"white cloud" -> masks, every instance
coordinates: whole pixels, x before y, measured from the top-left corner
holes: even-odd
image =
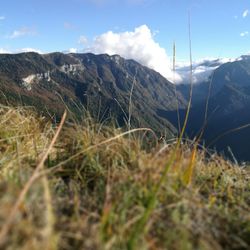
[[[77,48],[71,48],[67,51],[70,53],[77,53],[78,52]]]
[[[17,51],[22,52],[35,52],[41,54],[42,54],[44,53],[40,50],[32,48],[23,48]]]
[[[21,53],[30,52],[35,52],[40,54],[44,54],[43,53],[41,50],[32,48],[21,48],[13,50],[7,50],[3,48],[0,48],[0,54],[6,54],[4,53],[9,54]]]
[[[78,43],[84,45],[84,46],[88,43],[88,39],[84,36],[80,36],[79,41],[78,39]]]
[[[247,31],[240,33],[240,36],[243,37],[250,35],[249,34],[249,32]]]
[[[0,54],[9,54],[11,52],[3,48],[0,48]]]
[[[3,20],[7,19],[4,17],[6,16],[0,16],[0,21]]]
[[[34,31],[35,30],[27,27],[23,27],[18,30],[14,30],[8,37],[8,38],[13,39],[28,35],[34,35],[37,33]]]
[[[242,17],[245,18],[249,15],[249,10],[247,9],[243,11],[245,12],[242,13]]]
[[[154,39],[153,34],[146,24],[138,27],[133,31],[128,31],[119,33],[115,33],[111,31],[105,33],[96,37],[93,42],[89,47],[86,52],[90,52],[98,54],[105,53],[111,55],[118,54],[123,57],[127,59],[133,59],[144,65],[157,71],[165,77],[171,81],[173,78],[173,73],[171,69],[171,63],[169,58],[164,48],[161,47]],[[176,74],[175,78],[177,82],[181,80],[180,76]]]
[[[218,59],[214,58],[206,58],[195,62],[193,62],[192,67],[193,68],[192,75],[193,83],[200,83],[208,80],[211,75],[213,71],[221,65],[225,63],[234,61],[233,59],[227,58]],[[177,63],[176,68],[176,70],[181,77],[182,78],[182,82],[180,83],[186,84],[190,83],[190,67],[189,63]]]

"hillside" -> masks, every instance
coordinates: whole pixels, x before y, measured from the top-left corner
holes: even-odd
[[[250,124],[250,114],[249,110],[250,102],[250,56],[242,56],[239,60],[232,62],[223,64],[215,70],[211,76],[210,81],[194,85],[192,110],[189,119],[187,132],[189,137],[195,137],[203,126],[205,117],[206,102],[209,91],[209,85],[211,84],[210,96],[209,100],[206,127],[203,137],[206,143],[231,159],[235,158],[239,161],[250,161],[250,153],[249,155],[250,142],[248,138],[250,137],[250,130],[248,124]],[[158,111],[161,117],[164,117],[177,127],[176,117],[172,112],[161,110]],[[177,87],[184,97],[188,98],[189,89],[189,85],[182,85]],[[243,126],[245,128],[228,134],[227,132]],[[181,116],[183,120],[185,112],[185,109],[180,111]],[[214,141],[218,136],[219,140]],[[223,138],[219,136],[224,135]]]
[[[144,131],[131,131],[126,134],[119,130],[96,123],[87,116],[83,117],[82,123],[61,123],[62,126],[54,125],[28,108],[15,108],[0,106],[0,113],[0,232],[0,249],[96,249],[141,249],[250,249],[250,219],[249,215],[250,197],[249,167],[242,168],[226,161],[214,154],[208,158],[203,150],[194,151],[194,144],[184,143],[177,149],[174,143],[166,146],[159,144],[156,139],[151,141],[150,146]]]
[[[13,55],[9,54],[4,54],[0,55],[0,102],[6,104],[24,105],[33,106],[45,114],[51,116],[56,115],[57,120],[62,114],[66,105],[73,115],[78,118],[80,113],[85,109],[97,120],[101,122],[116,122],[120,126],[126,126],[129,120],[134,127],[150,127],[156,131],[172,135],[176,133],[176,129],[167,121],[156,115],[156,111],[160,106],[167,110],[176,110],[176,99],[174,86],[157,72],[143,66],[132,60],[126,60],[117,55],[115,56],[87,54],[72,54],[54,53],[42,55],[34,53],[22,53]],[[184,107],[187,103],[179,92],[177,95],[180,107]]]

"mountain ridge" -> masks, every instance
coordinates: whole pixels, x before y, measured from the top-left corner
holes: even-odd
[[[22,104],[35,106],[40,110],[44,110],[44,106],[53,114],[55,113],[58,117],[62,114],[64,107],[61,103],[65,103],[72,112],[78,115],[79,111],[79,107],[84,106],[94,117],[99,119],[102,114],[102,121],[111,117],[115,119],[120,126],[124,126],[128,120],[129,112],[129,106],[132,102],[132,108],[131,121],[134,127],[146,126],[158,131],[168,130],[168,133],[173,135],[176,131],[175,127],[170,123],[159,117],[156,113],[157,108],[162,107],[167,110],[174,110],[176,107],[176,94],[174,85],[167,80],[158,73],[140,64],[133,60],[126,60],[117,55],[111,56],[105,54],[95,55],[90,53],[82,54],[65,54],[58,52],[41,55],[33,52],[10,55],[0,55],[0,77],[1,91],[5,94],[1,96],[1,102],[6,102],[6,98],[11,103],[16,103],[16,100],[21,99]],[[186,105],[186,101],[179,92],[177,94],[179,106],[183,107]]]
[[[214,70],[208,81],[193,85],[193,104],[187,129],[187,133],[191,138],[195,136],[204,124],[204,115],[206,107],[207,98],[209,94],[208,107],[208,119],[206,123],[206,127],[204,131],[203,138],[207,145],[217,137],[219,138],[212,146],[214,147],[220,152],[231,158],[232,154],[240,161],[250,161],[250,156],[248,148],[250,148],[250,143],[248,139],[250,136],[250,130],[247,126],[250,122],[250,114],[249,110],[250,102],[250,56],[243,56],[237,60],[223,64]],[[188,95],[188,85],[181,85],[176,87],[186,99]],[[167,112],[161,111],[161,115],[165,117],[169,120],[176,126],[177,122],[172,118],[172,114]],[[185,110],[181,110],[181,114],[185,113]],[[237,128],[244,127],[242,131]]]

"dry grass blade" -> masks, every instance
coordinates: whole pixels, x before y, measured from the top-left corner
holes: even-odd
[[[209,119],[208,115],[209,107],[209,101],[211,96],[212,84],[215,72],[214,70],[213,72],[209,82],[208,93],[206,100],[205,110],[204,121],[202,126],[200,130],[197,134],[197,140],[195,141],[199,142],[201,139],[204,133],[208,123]],[[217,109],[217,108],[212,112],[211,117],[212,115]]]
[[[189,48],[190,66],[190,87],[189,96],[189,100],[186,113],[185,116],[184,122],[182,128],[178,141],[177,146],[178,149],[180,145],[186,129],[189,116],[191,108],[193,93],[193,73],[192,56],[192,48],[191,33],[191,29],[190,12],[189,14],[189,21],[188,25],[189,31]]]
[[[174,41],[173,48],[173,77],[174,89],[175,93],[176,105],[177,118],[178,126],[178,133],[180,133],[181,129],[180,120],[179,105],[177,93],[177,90],[175,80],[176,64],[176,45]]]
[[[46,151],[42,157],[42,158],[35,169],[32,175],[28,181],[23,188],[13,207],[10,212],[9,216],[7,218],[5,223],[2,228],[0,232],[0,247],[5,243],[6,237],[15,218],[15,216],[18,210],[28,191],[34,182],[36,180],[40,170],[43,168],[45,160],[46,160],[56,141],[59,135],[66,118],[67,112],[65,111],[62,117],[61,121],[53,138],[51,142]]]
[[[46,205],[46,226],[44,231],[44,235],[46,239],[45,242],[45,249],[52,250],[52,249],[56,249],[57,242],[56,238],[57,236],[54,232],[55,218],[52,203],[52,196],[50,192],[49,182],[47,176],[43,176],[42,181],[44,189],[44,201]]]
[[[185,172],[184,173],[183,180],[184,184],[188,186],[189,185],[191,184],[195,162],[197,151],[197,144],[195,144],[194,149],[193,148],[189,164]]]
[[[156,202],[158,193],[165,179],[170,168],[173,164],[176,159],[176,156],[181,144],[186,128],[191,108],[192,99],[193,91],[193,78],[192,55],[191,32],[190,13],[189,15],[189,27],[188,25],[189,31],[189,40],[190,62],[190,93],[188,105],[184,121],[181,132],[178,139],[176,146],[172,153],[171,153],[169,161],[166,164],[160,179],[155,185],[153,188],[151,193],[145,210],[141,218],[135,226],[135,229],[129,240],[128,244],[128,248],[129,250],[133,250],[137,248],[137,245],[139,237],[140,237],[144,230],[149,218],[155,207]]]
[[[131,128],[131,124],[132,108],[132,97],[133,91],[136,81],[137,71],[137,67],[136,70],[135,75],[134,75],[131,89],[129,99],[129,112],[128,116],[129,114],[128,121],[128,130],[132,129]]]
[[[250,123],[243,125],[229,130],[224,132],[225,133],[223,133],[216,137],[212,140],[211,141],[207,146],[208,147],[209,147],[215,143],[217,141],[223,137],[227,135],[238,131],[246,128],[250,127]]]
[[[205,127],[207,121],[208,115],[209,102],[211,94],[212,86],[213,79],[214,77],[215,71],[213,71],[209,84],[208,94],[206,99],[205,114],[204,119],[203,129],[204,131]]]

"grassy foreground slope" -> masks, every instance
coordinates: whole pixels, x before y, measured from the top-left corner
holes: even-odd
[[[175,161],[170,167],[157,195],[155,204],[142,231],[138,223],[147,210],[154,186],[159,182],[166,165],[175,149],[175,143],[163,147],[155,138],[149,141],[147,136],[151,131],[135,131],[123,136],[122,131],[94,123],[90,118],[86,117],[81,124],[65,122],[52,149],[48,150],[52,139],[58,129],[52,124],[28,109],[0,106],[0,248],[9,249],[133,249],[173,249],[250,249],[250,194],[249,167],[241,168],[226,161],[213,154],[209,159],[205,157],[205,151],[200,150],[197,154],[193,154],[191,143],[183,144],[176,154]],[[48,156],[45,162],[41,164],[43,155],[47,152]],[[135,239],[136,244],[131,244],[131,239]]]

